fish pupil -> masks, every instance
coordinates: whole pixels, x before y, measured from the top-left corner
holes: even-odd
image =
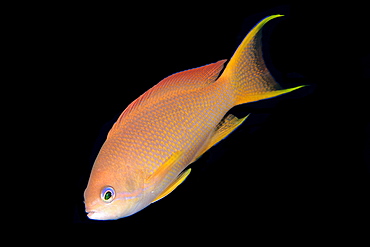
[[[106,200],[109,200],[111,198],[112,194],[110,191],[107,191],[104,196],[105,201]]]

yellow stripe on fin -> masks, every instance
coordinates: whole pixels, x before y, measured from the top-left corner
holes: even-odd
[[[175,181],[170,184],[165,190],[154,199],[152,203],[157,201],[168,195],[170,193],[184,181],[190,173],[191,172],[191,168],[189,168],[178,176]]]
[[[162,165],[153,173],[146,179],[146,183],[151,183],[154,181],[152,180],[157,181],[162,180],[183,155],[183,152],[179,151],[176,151],[165,161],[163,165]]]

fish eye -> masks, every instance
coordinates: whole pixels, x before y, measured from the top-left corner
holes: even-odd
[[[110,202],[114,199],[115,195],[114,189],[111,187],[110,186],[103,188],[103,189],[101,193],[101,199],[105,202],[109,203]]]

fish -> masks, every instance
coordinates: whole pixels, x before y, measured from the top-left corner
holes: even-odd
[[[191,169],[187,167],[213,146],[226,137],[245,121],[249,115],[239,118],[231,114],[226,115],[234,106],[271,98],[297,90],[305,85],[284,89],[276,82],[266,66],[262,54],[261,39],[263,26],[271,20],[283,16],[278,14],[269,16],[261,20],[246,36],[233,55],[229,62],[223,60],[200,67],[180,72],[167,77],[151,88],[131,103],[121,114],[110,130],[105,141],[100,150],[93,165],[84,195],[85,208],[88,218],[96,220],[110,220],[122,218],[135,214],[154,202],[158,201],[169,194],[175,189],[189,176]]]

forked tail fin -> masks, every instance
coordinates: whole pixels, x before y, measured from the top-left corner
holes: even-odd
[[[269,21],[275,18],[283,16],[284,15],[272,15],[261,20],[247,35],[236,51],[219,79],[230,85],[235,96],[235,103],[236,105],[250,102],[269,98],[293,91],[304,86],[299,86],[294,88],[284,89],[276,82],[268,70],[263,60],[261,40],[262,34],[262,27]]]

